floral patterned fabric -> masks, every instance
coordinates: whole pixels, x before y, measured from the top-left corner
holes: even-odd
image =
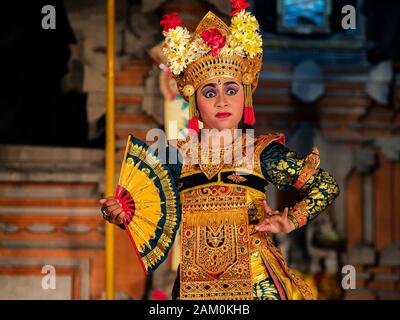
[[[302,200],[289,211],[289,217],[297,228],[304,226],[303,225],[316,217],[330,205],[339,194],[339,188],[333,177],[327,172],[322,169],[316,169],[316,172],[308,178],[299,190]],[[293,188],[297,181],[306,163],[305,158],[300,157],[294,152],[279,143],[274,142],[267,146],[260,155],[261,165],[263,174],[267,180],[275,186],[278,190],[286,192]],[[300,219],[303,215],[304,220]]]

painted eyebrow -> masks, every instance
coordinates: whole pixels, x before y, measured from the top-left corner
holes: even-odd
[[[205,85],[200,89],[202,90],[207,87],[211,87],[216,88],[217,84],[216,86],[216,83],[209,83]],[[224,83],[224,86],[233,85],[231,84],[236,85],[238,86],[238,83],[234,81],[231,81]]]
[[[233,85],[231,84],[236,85],[238,86],[238,83],[233,81],[228,81],[230,82],[226,82],[224,85],[224,86]]]
[[[202,90],[207,87],[211,87],[216,88],[216,84],[214,83],[208,83],[204,85],[201,89]]]

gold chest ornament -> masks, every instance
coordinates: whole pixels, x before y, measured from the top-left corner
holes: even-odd
[[[185,178],[205,175],[207,178],[201,183],[181,192],[182,217],[181,230],[180,300],[193,299],[199,300],[204,299],[238,299],[245,300],[253,298],[252,279],[250,255],[250,235],[254,230],[254,225],[249,225],[249,220],[254,219],[257,214],[259,219],[263,217],[262,202],[265,193],[240,184],[247,182],[246,173],[262,177],[259,162],[259,149],[256,144],[251,153],[252,158],[252,173],[248,169],[249,159],[240,163],[234,161],[230,164],[211,164],[187,165],[183,166],[182,174]],[[274,140],[275,135],[271,135],[262,145]]]

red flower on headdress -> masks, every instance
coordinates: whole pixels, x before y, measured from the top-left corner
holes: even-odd
[[[217,28],[211,28],[213,29],[204,30],[201,34],[201,36],[203,40],[207,45],[211,47],[212,51],[212,56],[215,57],[224,46],[226,42],[226,39]]]
[[[164,14],[161,21],[160,22],[160,26],[162,26],[164,27],[163,31],[167,33],[170,29],[174,29],[179,26],[182,26],[182,22],[180,18],[178,17],[178,13],[176,12],[174,12],[170,14]]]
[[[233,16],[240,12],[240,11],[244,10],[249,7],[250,7],[250,4],[246,1],[248,0],[231,0],[232,5],[232,9],[234,9],[231,14],[231,16]]]

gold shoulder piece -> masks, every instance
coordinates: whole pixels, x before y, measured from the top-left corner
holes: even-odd
[[[314,145],[312,152],[305,159],[303,168],[300,171],[299,176],[297,180],[294,185],[295,188],[298,189],[302,188],[307,181],[312,176],[317,172],[318,172],[318,168],[320,163],[320,158],[318,148]]]
[[[189,152],[189,148],[183,148],[184,145],[185,147],[188,142],[189,144],[190,137],[186,137],[185,139],[177,139],[169,140],[169,145],[170,145],[176,148],[181,155],[184,160],[185,156],[189,156],[186,154]]]
[[[169,140],[169,144],[175,147],[179,150],[183,145],[189,141],[189,137],[184,138],[186,139],[173,139]]]
[[[190,137],[189,136],[184,139],[177,139],[171,140],[170,139],[169,144],[177,149],[179,154],[181,158],[180,159],[182,166],[181,175],[184,175],[193,170],[194,166],[197,162],[197,159],[198,155],[196,151],[197,151],[197,143],[192,142]]]
[[[283,134],[279,133],[277,134],[271,134],[261,135],[256,138],[254,144],[254,154],[255,168],[256,172],[262,175],[260,159],[260,155],[265,148],[271,143],[275,141],[280,142],[284,144],[285,142],[285,138]]]

